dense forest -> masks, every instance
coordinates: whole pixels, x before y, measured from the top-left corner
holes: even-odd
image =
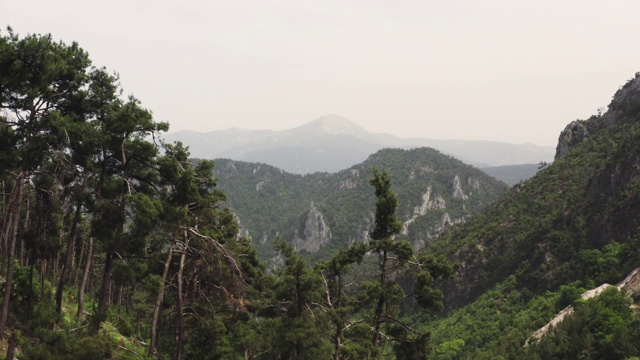
[[[387,172],[373,172],[371,192],[377,195],[375,226],[368,244],[360,243],[310,267],[285,240],[275,245],[283,260],[282,267],[266,274],[248,239],[240,237],[234,214],[222,205],[226,196],[216,188],[212,161],[190,161],[188,149],[181,144],[155,144],[156,135],[169,126],[154,121],[152,115],[134,96],[123,97],[117,74],[92,66],[89,57],[78,45],[55,42],[51,36],[30,35],[21,37],[9,30],[0,38],[1,176],[2,241],[0,250],[3,297],[0,330],[7,338],[8,358],[19,351],[21,359],[58,359],[143,358],[204,359],[253,358],[258,359],[367,358],[385,354],[425,354],[428,337],[411,329],[396,316],[401,302],[410,295],[427,308],[441,308],[442,293],[432,288],[433,280],[452,274],[453,266],[442,258],[415,256],[410,242],[393,239],[402,227],[396,216],[397,201]],[[344,279],[351,264],[362,263],[366,253],[376,271],[354,291]],[[416,274],[415,291],[408,296],[391,275],[410,266]]]
[[[0,153],[0,334],[8,359],[430,359],[630,359],[640,356],[640,319],[635,312],[640,286],[610,286],[591,299],[580,295],[604,283],[618,284],[640,261],[640,73],[616,93],[607,113],[571,123],[561,135],[556,162],[541,169],[535,177],[515,185],[483,210],[421,245],[425,248],[417,252],[400,219],[416,205],[407,203],[426,192],[394,174],[407,166],[401,152],[388,151],[381,167],[362,167],[357,194],[366,198],[372,218],[366,241],[337,242],[314,260],[296,251],[295,242],[284,229],[268,244],[280,262],[267,269],[229,205],[241,190],[225,193],[219,188],[213,161],[191,159],[187,145],[156,140],[169,126],[156,120],[134,96],[124,96],[117,74],[93,65],[87,53],[76,44],[57,42],[49,35],[20,36],[9,29],[0,34]],[[573,313],[539,337],[533,333],[569,307]],[[501,192],[498,186],[488,193],[495,197],[474,199],[478,212]],[[277,224],[278,203],[259,221]],[[337,209],[312,198],[327,216]],[[431,157],[470,170],[448,158]],[[349,170],[335,183],[348,182]],[[454,173],[446,173],[449,184]]]

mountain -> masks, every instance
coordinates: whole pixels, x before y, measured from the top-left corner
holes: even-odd
[[[227,149],[232,148],[240,144],[245,144],[259,141],[274,135],[275,131],[265,130],[247,130],[236,128],[232,128],[224,130],[204,133],[190,130],[184,130],[171,133],[163,136],[168,142],[180,141],[189,146],[192,156],[203,158],[209,158],[206,154],[218,154]]]
[[[313,253],[315,257],[322,257],[332,253],[339,248],[355,242],[366,241],[373,222],[375,198],[373,189],[369,183],[374,168],[387,170],[393,179],[393,186],[400,203],[398,210],[399,219],[404,222],[403,235],[419,249],[449,226],[461,222],[493,201],[506,189],[506,185],[498,181],[479,170],[430,148],[419,148],[410,150],[392,149],[383,149],[370,156],[365,162],[333,174],[319,173],[304,175],[291,174],[269,165],[222,159],[216,161],[216,175],[219,180],[219,187],[228,197],[228,204],[237,216],[246,234],[251,236],[259,249],[268,255],[273,240],[279,234],[284,239],[292,242],[299,251]]]
[[[480,169],[491,176],[496,178],[504,182],[510,186],[512,186],[522,181],[529,179],[535,175],[541,167],[541,164],[521,164],[517,165],[507,165],[491,167],[484,167]]]
[[[628,303],[634,300],[619,300],[617,295],[609,293],[606,301],[583,306],[600,318],[594,319],[579,310],[575,311],[581,320],[569,320],[567,327],[583,328],[579,343],[566,343],[562,334],[552,335],[554,340],[542,341],[540,346],[521,347],[529,336],[552,319],[564,307],[575,302],[585,290],[596,288],[605,283],[614,284],[619,282],[633,269],[640,265],[640,135],[640,72],[616,93],[605,114],[570,123],[560,134],[556,158],[553,164],[541,170],[532,178],[513,187],[481,213],[462,224],[428,246],[427,251],[446,254],[460,265],[456,279],[444,283],[448,317],[434,323],[429,329],[434,336],[435,347],[450,347],[454,340],[458,345],[456,358],[577,358],[595,348],[602,354],[604,348],[611,353],[628,351],[626,356],[618,355],[610,358],[623,358],[638,354],[637,350],[623,348],[622,328],[603,330],[603,322],[616,313],[618,324],[631,330],[635,321],[631,310],[605,308],[616,302]],[[584,358],[603,358],[602,355],[592,355]],[[610,339],[620,342],[616,346]]]
[[[373,134],[351,121],[339,115],[326,115],[301,126],[283,131],[259,131],[232,129],[202,133],[191,131],[181,131],[168,134],[163,137],[169,142],[180,141],[189,146],[193,157],[206,159],[225,158],[243,161],[265,163],[295,174],[306,174],[316,172],[336,172],[366,160],[369,155],[381,149],[390,147],[407,149],[421,147],[432,147],[470,164],[482,167],[530,163],[551,162],[555,149],[528,144],[519,145],[501,142],[487,141],[441,140],[418,138],[404,139],[387,134]]]

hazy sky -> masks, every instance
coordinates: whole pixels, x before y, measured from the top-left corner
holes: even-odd
[[[18,34],[48,33],[65,42],[77,41],[89,54],[94,64],[119,72],[125,93],[134,95],[161,120],[171,123],[171,130],[190,129],[205,131],[235,127],[280,130],[297,126],[328,113],[341,114],[372,132],[386,132],[405,137],[476,139],[555,145],[559,132],[572,120],[585,118],[608,104],[614,92],[640,69],[640,1],[592,0],[517,1],[395,0],[101,0],[0,0],[0,26],[10,25]]]

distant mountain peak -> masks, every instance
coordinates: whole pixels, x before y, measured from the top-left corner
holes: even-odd
[[[308,123],[291,130],[326,134],[329,135],[352,135],[359,136],[369,134],[369,132],[354,122],[342,116],[334,114],[326,114]]]

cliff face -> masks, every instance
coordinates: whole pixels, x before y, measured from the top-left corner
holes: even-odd
[[[556,160],[563,157],[568,154],[571,149],[575,146],[583,141],[589,136],[589,132],[584,122],[578,121],[573,121],[567,125],[560,135],[556,149],[556,153],[555,158]]]
[[[556,149],[555,159],[561,158],[568,154],[573,148],[581,143],[589,136],[590,132],[594,132],[604,128],[610,128],[624,121],[631,115],[636,114],[640,111],[640,72],[615,93],[611,102],[608,107],[608,111],[602,115],[594,116],[586,120],[573,121],[567,125],[560,135]]]
[[[559,286],[589,276],[589,266],[583,255],[585,251],[602,248],[614,241],[625,244],[628,250],[640,245],[640,73],[615,94],[607,112],[584,121],[571,122],[560,136],[556,161],[532,178],[513,187],[485,211],[454,231],[442,241],[450,243],[450,256],[460,264],[458,279],[445,283],[446,303],[449,309],[465,305],[488,289],[509,276],[516,276],[519,285],[535,293],[555,289]],[[630,254],[620,257],[619,268],[628,271],[638,265],[633,263],[635,257]]]
[[[305,251],[313,253],[318,251],[323,246],[329,242],[332,238],[330,229],[325,222],[322,213],[315,207],[313,202],[311,202],[309,211],[303,216],[301,227],[295,230],[294,234],[293,243],[297,251]]]

